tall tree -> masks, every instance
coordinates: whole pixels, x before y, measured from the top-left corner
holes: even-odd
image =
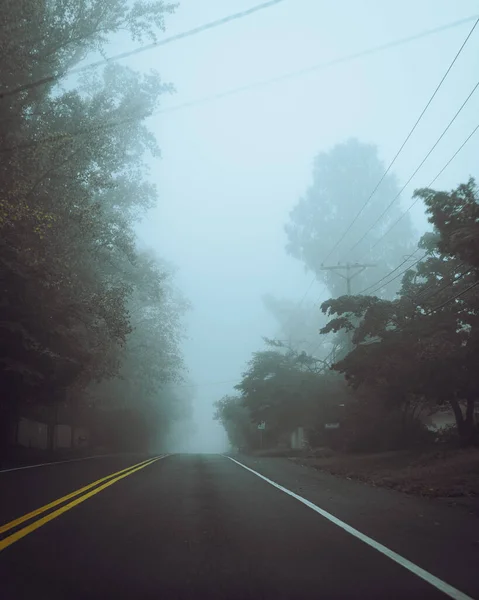
[[[287,252],[303,262],[307,270],[312,272],[327,285],[333,296],[346,294],[346,285],[344,280],[331,271],[321,271],[321,265],[348,228],[354,217],[367,202],[366,207],[345,239],[329,256],[327,265],[337,265],[339,261],[354,263],[364,255],[365,260],[378,265],[373,269],[367,269],[354,279],[354,288],[356,292],[377,281],[404,260],[404,256],[411,253],[413,233],[409,217],[404,218],[395,228],[374,250],[372,246],[397,218],[400,213],[400,205],[397,201],[378,224],[354,250],[349,250],[373,224],[382,212],[398,194],[399,189],[396,177],[390,173],[386,175],[375,194],[369,198],[385,171],[385,165],[377,158],[377,147],[352,139],[334,147],[328,152],[322,152],[314,159],[313,180],[309,188],[290,213],[290,220],[286,227],[288,239]],[[393,282],[382,289],[383,297],[392,297],[398,288],[398,282]]]
[[[154,39],[174,5],[143,0],[64,0],[60,2],[23,0],[3,0],[0,13],[2,77],[0,96],[0,264],[2,321],[0,325],[0,382],[5,392],[0,400],[1,420],[5,424],[20,405],[27,403],[83,402],[91,382],[110,381],[119,375],[136,381],[130,398],[141,398],[144,416],[154,409],[165,422],[175,411],[170,395],[162,402],[146,402],[160,394],[161,386],[178,380],[183,367],[179,349],[182,301],[176,299],[164,268],[137,252],[134,225],[156,201],[156,189],[148,182],[144,159],[145,153],[160,154],[155,140],[141,120],[154,109],[161,94],[168,89],[156,73],[141,76],[130,69],[112,63],[100,71],[90,71],[75,82],[63,80],[68,71],[92,52],[102,52],[110,36],[127,31],[133,40]],[[128,349],[141,342],[148,352],[128,353]],[[138,321],[132,313],[137,304],[146,325]]]

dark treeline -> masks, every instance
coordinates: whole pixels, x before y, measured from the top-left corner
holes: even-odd
[[[117,63],[86,71],[80,78],[61,77],[87,57],[102,52],[110,37],[120,33],[138,41],[152,41],[164,27],[164,18],[175,6],[162,2],[115,0],[2,0],[0,14],[1,87],[0,92],[0,275],[1,279],[0,376],[1,442],[6,443],[12,425],[21,415],[35,412],[35,407],[93,408],[98,412],[95,428],[99,442],[120,447],[146,445],[160,437],[172,420],[185,417],[190,399],[175,388],[184,370],[180,349],[183,313],[189,307],[174,286],[173,273],[168,264],[136,247],[135,226],[147,210],[156,205],[157,189],[148,182],[144,156],[159,156],[159,147],[140,117],[153,111],[162,93],[169,89],[155,72],[142,75]]]
[[[290,308],[292,318],[285,320],[283,311],[280,318],[281,336],[289,333],[289,338],[280,341],[266,340],[269,348],[254,354],[237,388],[238,395],[225,397],[217,403],[216,418],[222,422],[234,447],[257,448],[260,442],[256,423],[266,421],[263,442],[270,447],[287,442],[292,431],[303,426],[311,446],[327,445],[344,450],[392,450],[430,443],[437,437],[426,427],[427,417],[442,412],[451,412],[456,426],[443,438],[469,444],[478,442],[477,403],[479,396],[479,316],[479,192],[473,179],[449,192],[426,189],[416,190],[414,197],[424,202],[433,231],[423,235],[409,261],[407,253],[414,249],[408,215],[392,228],[400,213],[392,215],[370,234],[369,243],[384,237],[383,255],[379,243],[373,258],[377,267],[361,274],[361,281],[349,295],[345,294],[344,283],[330,271],[322,271],[319,258],[333,246],[334,238],[331,229],[342,232],[374,186],[367,178],[378,179],[383,169],[370,147],[361,148],[358,142],[350,142],[317,157],[313,186],[293,210],[287,230],[289,238],[288,250],[330,287],[337,297],[323,302],[317,311],[320,328],[314,332],[318,340],[317,352],[309,352],[303,347],[304,329],[295,337],[294,326],[305,307]],[[376,209],[361,223],[364,232],[396,192],[396,185],[392,176],[384,195],[378,194]],[[331,205],[339,206],[349,202],[349,211],[332,210]],[[339,423],[339,427],[332,431],[324,426]],[[336,217],[343,220],[342,227],[336,228]],[[354,253],[344,258],[354,263]],[[361,233],[349,236],[354,243]],[[335,253],[336,264],[341,254]]]

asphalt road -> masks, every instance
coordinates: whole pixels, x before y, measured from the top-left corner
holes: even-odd
[[[148,463],[143,456],[107,457],[0,473],[0,522],[4,524],[0,544],[0,597],[4,600],[31,598],[40,599],[201,599],[322,599],[337,598],[386,599],[479,598],[479,542],[478,519],[445,507],[441,518],[450,518],[451,526],[442,528],[424,516],[421,527],[413,528],[407,512],[428,511],[428,506],[411,499],[336,479],[318,477],[284,461],[237,458],[255,473],[221,455],[172,455]],[[437,508],[431,507],[433,519],[438,518]]]

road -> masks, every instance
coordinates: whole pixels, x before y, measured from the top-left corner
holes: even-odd
[[[97,458],[0,473],[0,515],[3,525],[0,558],[0,598],[7,600],[30,598],[66,599],[89,598],[179,599],[284,600],[353,598],[382,599],[479,598],[479,520],[465,513],[347,481],[312,473],[285,461],[236,457],[237,462],[221,455],[171,455],[144,462],[148,457],[128,456]]]

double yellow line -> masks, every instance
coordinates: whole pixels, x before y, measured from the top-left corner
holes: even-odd
[[[0,551],[6,548],[17,541],[88,499],[124,478],[142,469],[167,456],[165,455],[141,462],[97,480],[73,492],[37,509],[5,524],[0,527],[0,535],[18,527],[24,523],[44,514],[57,506],[62,505],[61,507],[36,520],[22,528],[17,530],[0,541]],[[67,502],[74,498],[71,502]]]

